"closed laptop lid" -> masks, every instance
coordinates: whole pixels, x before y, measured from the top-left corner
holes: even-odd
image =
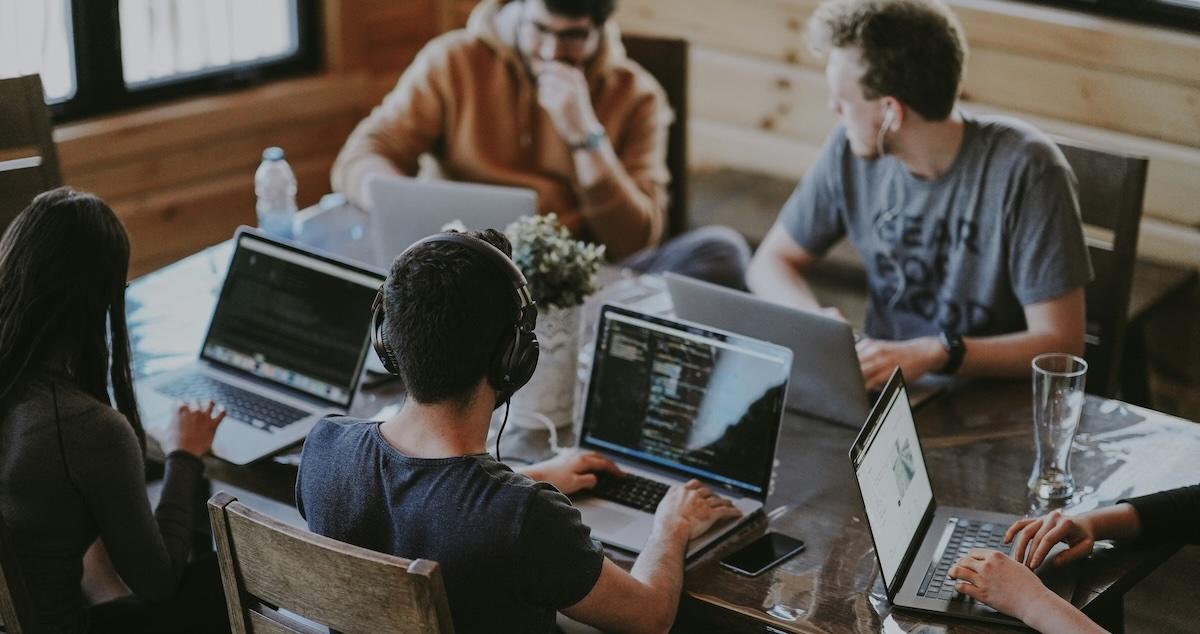
[[[882,393],[849,453],[866,514],[867,522],[889,598],[894,597],[918,550],[936,505],[902,374],[897,367]]]
[[[201,358],[224,368],[255,377],[295,393],[347,409],[356,391],[368,345],[374,296],[384,277],[381,273],[283,241],[274,240],[246,227],[235,233],[235,249],[201,351]]]
[[[788,401],[789,407],[824,419],[859,428],[868,413],[868,399],[856,351],[853,330],[847,323],[787,307],[744,292],[674,274],[664,274],[676,315],[683,319],[751,336],[790,348],[794,356]]]
[[[367,185],[372,201],[373,230],[381,264],[387,264],[410,245],[423,238],[451,227],[460,227],[468,231],[477,231],[490,228],[502,231],[520,217],[537,213],[537,195],[532,189],[492,185],[380,175],[370,179]]]
[[[581,447],[601,450],[687,478],[697,478],[713,486],[760,500],[765,499],[769,486],[792,360],[791,350],[774,344],[695,324],[650,316],[617,306],[604,305],[598,322],[596,343],[580,437]]]

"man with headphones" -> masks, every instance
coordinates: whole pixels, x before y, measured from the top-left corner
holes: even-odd
[[[401,377],[409,396],[398,414],[381,423],[336,416],[320,421],[306,440],[296,487],[297,504],[311,531],[353,544],[407,558],[434,560],[441,568],[456,632],[548,632],[554,629],[556,611],[608,631],[666,631],[672,623],[680,595],[687,542],[719,520],[740,514],[729,502],[695,481],[673,488],[658,507],[653,536],[629,573],[607,560],[566,495],[595,485],[598,470],[621,475],[615,464],[594,453],[574,453],[515,472],[485,450],[491,414],[527,382],[537,367],[538,345],[534,330],[537,313],[522,274],[510,259],[511,247],[502,234],[492,230],[473,234],[443,233],[419,241],[397,258],[376,302],[373,343],[386,368]]]
[[[1055,143],[1027,124],[1008,117],[974,115],[956,107],[968,49],[960,24],[941,0],[830,0],[819,7],[809,22],[810,45],[825,56],[831,106],[840,121],[752,260],[747,282],[754,292],[799,308],[839,316],[834,308],[821,308],[803,276],[834,244],[848,237],[867,269],[869,299],[864,338],[857,347],[867,387],[882,386],[897,365],[910,380],[928,373],[1027,377],[1033,355],[1049,351],[1084,352],[1084,286],[1091,278],[1072,172]]]

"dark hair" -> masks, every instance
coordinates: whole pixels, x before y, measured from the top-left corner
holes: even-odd
[[[809,23],[809,41],[815,52],[824,53],[830,48],[855,48],[860,49],[865,70],[860,82],[865,98],[874,99],[884,96],[894,96],[928,120],[941,121],[950,115],[959,92],[967,55],[967,47],[961,24],[940,0],[832,0],[817,7]]]
[[[543,0],[548,11],[557,15],[575,18],[580,17],[590,17],[595,25],[603,25],[615,10],[616,0]]]
[[[394,261],[384,292],[385,337],[395,356],[401,377],[410,396],[420,403],[452,401],[461,408],[468,406],[475,387],[486,375],[504,332],[514,327],[518,308],[511,282],[495,263],[465,246],[447,242],[432,242],[415,248]],[[490,229],[469,234],[491,244],[511,257],[511,245],[502,233]]]
[[[125,315],[125,293],[130,251],[128,236],[116,215],[100,198],[64,187],[41,194],[13,220],[0,241],[0,411],[17,402],[37,372],[47,368],[65,373],[78,387],[101,402],[113,406],[109,393],[110,382],[117,409],[129,421],[144,450],[145,436],[136,405],[130,367],[130,348]]]

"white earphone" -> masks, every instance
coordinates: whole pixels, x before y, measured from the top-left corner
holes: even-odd
[[[882,156],[886,153],[886,149],[884,145],[884,139],[886,132],[890,127],[894,121],[895,117],[895,111],[893,107],[889,106],[886,111],[881,125],[877,134],[876,147],[878,156]]]

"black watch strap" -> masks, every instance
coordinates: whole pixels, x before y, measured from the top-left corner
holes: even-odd
[[[962,364],[966,351],[966,347],[962,336],[944,331],[939,336],[941,344],[948,354],[948,358],[943,367],[939,370],[939,374],[950,375],[955,374]]]

